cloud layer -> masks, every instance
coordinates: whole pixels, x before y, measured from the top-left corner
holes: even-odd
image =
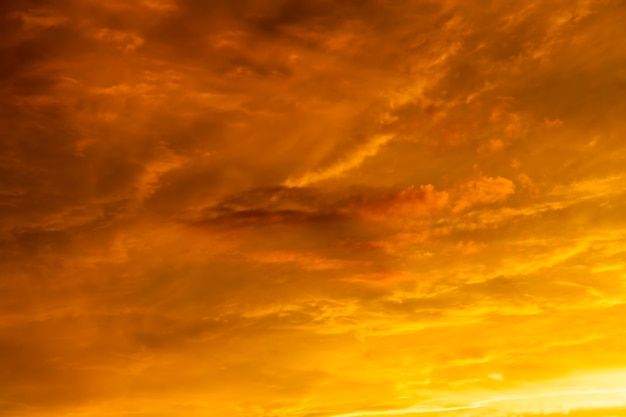
[[[461,0],[437,1],[215,0],[137,0],[131,1],[17,0],[0,5],[0,223],[0,415],[9,417],[84,416],[177,416],[314,417],[414,415],[453,416],[624,415],[626,380],[625,334],[626,150],[626,87],[625,4],[622,0],[520,1],[483,4]]]

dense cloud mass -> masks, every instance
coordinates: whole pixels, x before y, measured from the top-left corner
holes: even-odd
[[[626,416],[626,141],[626,3],[622,0],[469,1],[311,0],[15,0],[0,2],[0,335],[0,417],[187,417],[536,416]]]

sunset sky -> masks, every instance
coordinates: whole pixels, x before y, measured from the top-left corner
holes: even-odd
[[[0,5],[0,417],[441,417],[626,416],[626,0],[7,0]]]

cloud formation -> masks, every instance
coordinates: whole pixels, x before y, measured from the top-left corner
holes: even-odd
[[[481,4],[460,0],[433,1],[219,0],[137,0],[133,1],[19,0],[0,3],[0,231],[0,415],[9,417],[84,416],[164,416],[314,417],[406,415],[463,416],[624,415],[624,352],[626,201],[625,90],[624,2],[620,0],[558,0]]]

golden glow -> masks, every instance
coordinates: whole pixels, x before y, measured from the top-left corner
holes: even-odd
[[[0,119],[0,417],[195,417],[560,416],[589,417],[626,416],[626,141],[626,4],[620,0],[473,1],[295,0],[18,0],[1,2]]]

